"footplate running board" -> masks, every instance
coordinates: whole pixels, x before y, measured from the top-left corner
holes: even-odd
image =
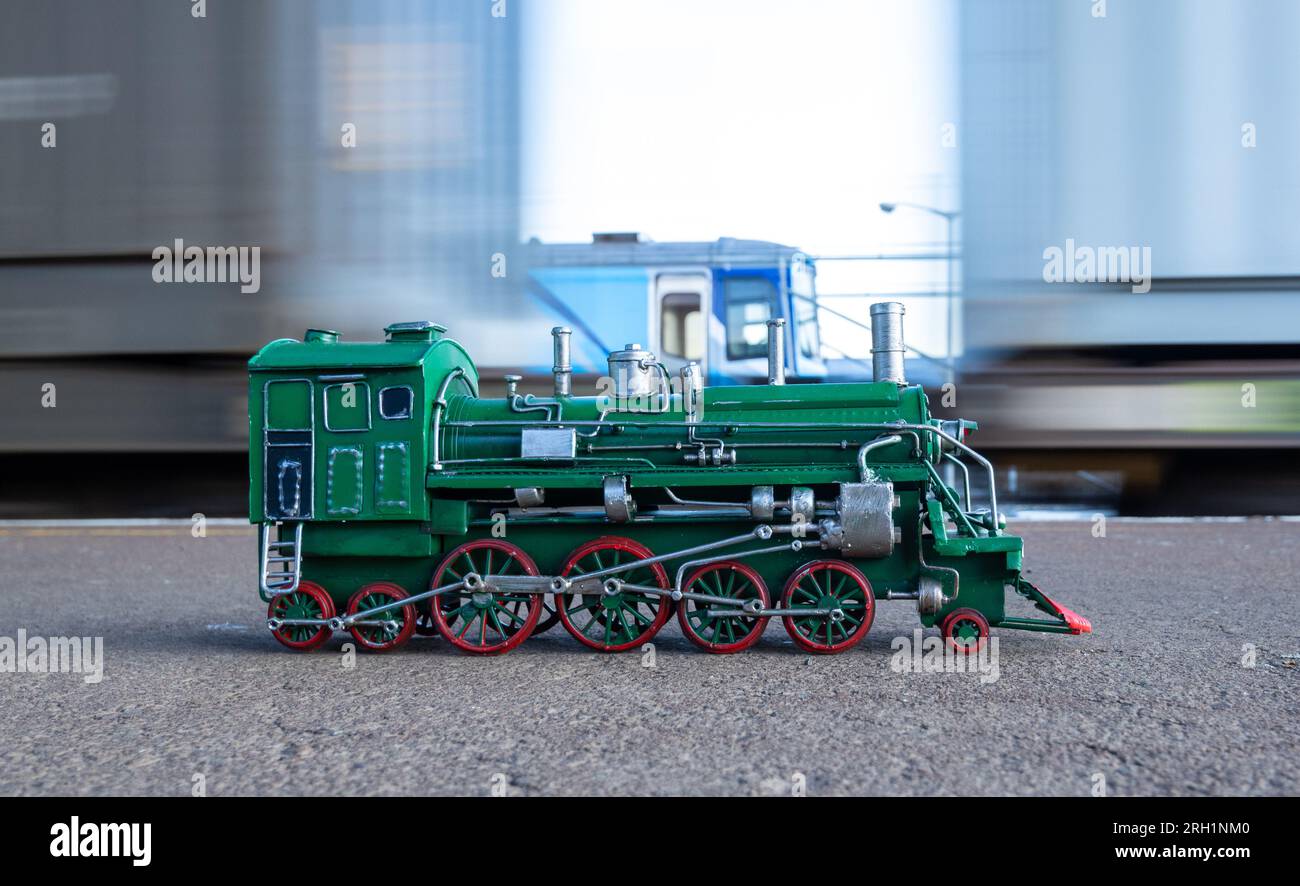
[[[303,522],[293,523],[293,539],[284,539],[285,529],[288,524],[278,523],[272,524],[264,523],[259,525],[259,543],[260,557],[259,568],[260,590],[264,599],[297,590],[300,581]],[[271,539],[272,525],[276,530],[276,541]]]

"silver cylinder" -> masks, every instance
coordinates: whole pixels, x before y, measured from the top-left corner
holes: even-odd
[[[905,385],[903,321],[904,306],[897,302],[884,302],[871,305],[870,310],[871,320],[873,377],[876,382],[890,382]]]
[[[572,330],[566,327],[557,326],[552,329],[553,343],[553,356],[554,392],[556,397],[571,396],[572,390],[572,370],[570,344]]]
[[[768,336],[768,383],[772,385],[785,385],[784,334],[785,320],[781,318],[767,320]]]
[[[655,399],[663,394],[667,382],[666,369],[662,369],[657,357],[637,343],[628,343],[622,350],[611,352],[607,359],[609,377],[613,384],[613,392],[616,404],[615,408],[621,411],[654,411]],[[659,408],[667,408],[661,402]]]

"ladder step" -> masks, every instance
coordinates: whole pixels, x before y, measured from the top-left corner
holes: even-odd
[[[302,524],[292,525],[276,523],[274,528],[278,536],[293,531],[292,537],[272,541],[270,537],[271,526],[263,529],[261,566],[262,574],[262,586],[265,591],[272,593],[288,592],[298,584],[300,576],[300,542],[302,534]]]

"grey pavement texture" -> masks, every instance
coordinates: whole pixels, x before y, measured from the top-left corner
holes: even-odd
[[[1103,539],[1085,522],[1022,524],[1031,579],[1056,599],[1092,619],[1097,633],[1082,637],[999,631],[999,680],[983,684],[977,674],[893,672],[891,640],[918,627],[912,602],[883,602],[868,638],[839,656],[813,657],[794,648],[775,619],[757,647],[736,656],[711,656],[693,648],[673,623],[658,637],[655,668],[644,667],[639,652],[605,656],[583,648],[559,627],[501,658],[463,656],[438,639],[417,639],[396,654],[357,657],[354,670],[343,669],[339,635],[316,654],[289,653],[270,638],[255,590],[255,538],[245,527],[211,527],[207,538],[193,539],[186,528],[0,529],[0,636],[103,636],[106,664],[103,682],[88,686],[78,674],[0,673],[0,794],[190,794],[195,774],[203,774],[208,794],[486,794],[503,782],[511,794],[789,794],[798,772],[810,794],[1090,794],[1100,773],[1110,795],[1300,794],[1299,522],[1160,523],[1111,521]],[[1257,647],[1255,668],[1241,665],[1245,643]]]

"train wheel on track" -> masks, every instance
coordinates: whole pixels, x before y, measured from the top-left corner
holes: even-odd
[[[768,621],[768,617],[712,617],[707,614],[710,608],[731,608],[713,603],[683,597],[677,609],[678,618],[683,631],[688,638],[711,653],[725,654],[738,652],[756,643]],[[734,561],[725,561],[704,566],[693,572],[684,584],[684,591],[745,601],[759,599],[765,609],[769,607],[768,591],[760,576],[749,566]]]
[[[277,618],[290,620],[307,619],[330,619],[336,615],[332,600],[321,586],[309,581],[300,581],[296,591],[276,595],[271,601],[268,610],[268,619]],[[327,625],[283,625],[272,633],[281,644],[296,651],[311,651],[323,645],[333,633]]]
[[[531,634],[542,610],[540,594],[461,590],[446,593],[431,601],[430,611],[440,634],[458,648],[472,654],[500,654],[517,647]],[[439,587],[456,581],[472,571],[482,577],[493,575],[539,575],[535,562],[521,549],[507,541],[484,539],[461,544],[446,556],[433,576],[432,587]]]
[[[552,596],[547,595],[543,597],[543,611],[539,618],[538,622],[532,633],[536,635],[546,632],[556,625],[560,623],[560,617]]]
[[[989,634],[989,622],[978,610],[967,608],[955,610],[945,617],[941,625],[941,633],[949,647],[961,653],[969,654],[980,651],[987,641]]]
[[[656,594],[626,590],[610,595],[599,590],[589,593],[556,595],[555,599],[559,617],[568,632],[585,645],[601,651],[615,652],[633,649],[650,640],[664,625],[671,613],[670,599]],[[567,559],[560,575],[571,578],[654,556],[649,549],[637,542],[623,537],[608,536],[592,540],[573,551]],[[668,589],[670,585],[667,573],[660,562],[617,573],[614,577],[631,584]]]
[[[833,615],[783,616],[785,627],[796,644],[807,651],[817,653],[835,653],[850,648],[866,635],[874,619],[875,601],[868,579],[855,567],[839,560],[818,560],[806,564],[795,572],[787,582],[782,597],[782,608],[809,608],[837,610],[842,614],[838,619]]]
[[[373,616],[366,621],[393,622],[392,626],[385,624],[355,624],[348,629],[360,647],[371,651],[380,652],[392,650],[404,645],[415,631],[417,618],[414,603]],[[350,615],[404,599],[409,595],[398,586],[389,582],[376,582],[361,587],[350,599],[346,611]]]
[[[426,601],[425,604],[417,606],[417,611],[414,630],[417,635],[426,637],[431,636],[435,636],[439,634],[437,626]]]

